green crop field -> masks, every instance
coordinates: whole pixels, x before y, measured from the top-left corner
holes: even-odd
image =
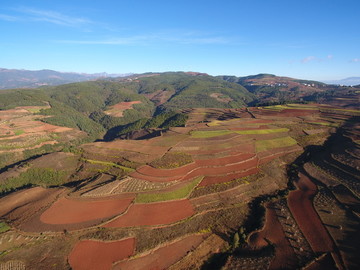
[[[199,177],[198,177],[192,181],[185,185],[175,190],[171,191],[164,192],[150,193],[142,193],[138,194],[135,200],[136,203],[147,203],[164,201],[173,200],[177,200],[185,198],[189,196],[189,195],[196,186],[200,183],[203,178],[203,176]]]
[[[290,137],[280,137],[282,138],[277,138],[269,140],[262,140],[256,141],[256,151],[259,152],[268,150],[276,148],[292,146],[297,144],[296,140]]]
[[[286,128],[279,128],[277,129],[264,129],[252,130],[248,130],[236,131],[237,134],[268,134],[284,132],[288,132],[290,130]]]
[[[83,160],[92,164],[98,164],[106,166],[119,168],[123,170],[124,172],[128,172],[129,173],[134,171],[134,169],[119,165],[115,163],[102,161],[86,159]]]
[[[270,110],[281,111],[281,110],[289,108],[285,105],[272,105],[274,106],[270,106],[262,107],[262,109]]]
[[[213,130],[211,131],[195,131],[191,132],[191,137],[194,138],[208,138],[220,136],[229,134],[233,133],[233,131],[227,130]]]
[[[10,226],[9,226],[4,222],[0,222],[0,233],[6,232],[6,231],[10,230]]]
[[[335,123],[321,122],[307,122],[310,124],[325,126],[332,127],[339,127],[339,124]]]

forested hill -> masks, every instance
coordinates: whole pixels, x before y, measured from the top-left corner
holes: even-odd
[[[204,107],[234,108],[244,106],[255,99],[254,95],[238,84],[232,83],[204,74],[176,72],[177,73],[146,74],[122,78],[73,83],[50,87],[44,87],[36,89],[17,89],[0,91],[0,110],[9,109],[21,106],[40,106],[48,103],[51,108],[43,109],[38,114],[49,116],[41,120],[56,125],[77,128],[87,133],[90,140],[101,137],[108,131],[116,128],[118,134],[138,128],[167,126],[168,122],[174,125],[183,124],[185,120],[179,114],[180,110],[185,108]],[[150,118],[157,116],[156,121],[152,120],[149,124]]]
[[[17,89],[0,91],[0,110],[15,108],[19,106],[37,106],[48,104],[50,108],[42,109],[38,114],[48,116],[40,120],[56,125],[76,128],[87,133],[90,140],[101,137],[110,131],[116,136],[136,129],[166,127],[170,125],[183,125],[186,117],[179,112],[186,108],[236,108],[264,103],[272,103],[315,100],[333,95],[337,91],[354,91],[354,88],[338,88],[318,82],[299,80],[267,74],[262,74],[240,78],[231,76],[215,77],[203,73],[187,72],[168,72],[166,73],[151,73],[99,80],[44,87],[33,89]]]

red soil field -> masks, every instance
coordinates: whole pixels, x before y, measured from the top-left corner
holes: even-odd
[[[21,191],[15,192],[7,196],[0,199],[0,216],[2,216],[13,210],[25,205],[26,205],[34,201],[38,201],[49,196],[49,194],[54,192],[54,190],[51,190],[39,187],[33,187],[35,188],[26,189]]]
[[[253,140],[251,141],[250,141],[246,144],[233,144],[235,145],[229,147],[225,147],[221,149],[219,149],[207,151],[198,150],[194,151],[189,151],[194,157],[194,159],[205,159],[200,156],[205,155],[215,155],[225,153],[228,155],[236,155],[240,153],[255,153],[255,145]]]
[[[170,175],[168,176],[157,176],[141,174],[139,172],[135,172],[131,174],[132,177],[155,182],[166,182],[178,180],[182,181],[186,181],[195,178],[195,177],[207,175],[208,176],[215,175],[228,174],[241,171],[246,170],[250,168],[257,167],[258,163],[258,158],[250,154],[246,154],[241,157],[252,157],[245,160],[238,161],[237,163],[226,164],[224,161],[231,161],[228,158],[220,159],[220,162],[224,162],[225,164],[215,167],[216,161],[213,161],[213,168],[211,165],[206,165],[206,161],[196,161],[195,163],[184,166],[173,170],[180,175],[173,176],[172,170],[149,169],[152,167],[140,167],[150,172],[151,170],[159,175]],[[197,168],[197,162],[204,166],[198,166]]]
[[[272,209],[273,205],[272,203],[269,203],[266,208],[266,219],[265,224],[262,230],[254,233],[249,236],[248,242],[251,247],[255,249],[261,249],[269,244],[264,240],[267,239],[273,243],[275,247],[275,256],[270,265],[270,269],[297,269],[297,258],[292,247],[290,246],[290,242],[286,239],[281,225],[277,218],[276,213],[274,209]]]
[[[125,214],[106,224],[104,227],[128,227],[149,225],[153,225],[170,224],[191,216],[194,214],[194,210],[188,199],[184,200],[170,201],[165,202],[141,204],[133,204]]]
[[[219,158],[214,159],[202,160],[196,160],[195,164],[196,163],[199,166],[226,166],[229,164],[248,160],[256,156],[252,153],[239,153],[235,155],[231,155]]]
[[[222,183],[226,182],[240,178],[245,177],[250,175],[255,174],[259,172],[259,169],[257,168],[252,168],[245,171],[237,173],[227,175],[223,176],[207,176],[203,179],[199,185],[200,186],[206,186],[214,184]]]
[[[123,111],[128,110],[126,109],[131,109],[133,108],[132,105],[137,104],[143,103],[140,101],[131,101],[129,102],[121,102],[110,107],[110,110],[104,112],[107,114],[111,115],[115,117],[122,117],[123,115]]]
[[[110,270],[113,263],[126,258],[130,256],[134,253],[135,242],[135,238],[129,238],[124,240],[112,242],[104,242],[87,240],[78,242],[74,248],[71,252],[69,256],[69,262],[73,270]]]
[[[315,261],[305,268],[304,270],[325,270],[323,269],[330,270],[338,270],[338,269],[335,265],[335,263],[330,253],[327,253],[325,256],[320,259]]]
[[[48,209],[40,216],[40,220],[44,223],[51,224],[68,224],[85,222],[86,221],[109,217],[120,214],[126,210],[135,197],[136,196],[132,195],[127,198],[106,200],[98,201],[99,200],[93,201],[88,200],[86,201],[69,199],[67,198],[62,198],[57,201]]]
[[[292,146],[273,149],[265,151],[264,151],[258,153],[259,161],[259,165],[264,164],[276,158],[292,152],[299,151],[303,149],[300,146],[296,145]]]
[[[115,141],[107,142],[97,142],[89,144],[85,144],[84,146],[96,146],[101,148],[105,148],[123,150],[143,153],[146,154],[153,155],[155,160],[156,156],[161,156],[163,155],[168,151],[169,147],[164,147],[151,145],[149,141],[143,140],[140,145],[138,141],[126,140],[113,140]]]
[[[288,200],[288,204],[291,211],[295,219],[314,252],[319,253],[326,252],[330,252],[334,251],[335,246],[330,236],[321,221],[313,206],[312,201],[313,198],[317,192],[317,186],[307,177],[303,174],[299,172],[299,180],[297,184],[298,190],[293,191],[289,193]]]
[[[147,175],[157,177],[168,177],[170,176],[175,177],[179,177],[179,178],[190,171],[198,167],[196,163],[192,163],[181,167],[172,169],[160,169],[145,165],[138,168],[137,171],[140,174]]]
[[[130,270],[137,269],[135,270],[162,269],[166,269],[177,262],[181,259],[191,250],[199,246],[204,240],[204,235],[192,235],[184,238],[175,242],[159,248],[149,254],[133,259],[123,261],[116,264],[113,268],[115,270]]]
[[[198,167],[211,166],[225,166],[225,165],[242,161],[245,161],[255,156],[253,154],[245,153],[241,153],[241,154],[214,159],[201,160],[197,160],[193,163],[178,168],[172,169],[159,169],[146,165],[141,167],[137,169],[137,172],[141,174],[159,177],[167,177],[170,175],[174,177],[179,176],[180,177],[194,169]]]

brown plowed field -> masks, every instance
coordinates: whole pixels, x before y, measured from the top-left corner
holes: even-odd
[[[260,249],[268,245],[266,239],[270,241],[274,244],[275,248],[275,256],[270,265],[270,269],[297,269],[298,261],[293,249],[290,245],[289,239],[287,240],[281,225],[278,219],[272,203],[268,203],[266,210],[266,219],[265,224],[262,230],[254,233],[249,236],[248,242],[251,247],[255,249]]]
[[[211,148],[213,149],[208,149],[202,148],[194,150],[191,150],[187,151],[189,154],[194,155],[207,155],[216,154],[224,152],[230,151],[234,154],[241,152],[242,153],[255,153],[255,147],[254,140],[248,140],[244,139],[244,143],[239,144],[233,143],[235,144],[230,144],[226,146],[222,147],[221,145],[213,144],[213,146],[207,148]]]
[[[307,177],[303,174],[299,173],[299,180],[297,184],[298,190],[293,191],[289,193],[288,200],[288,204],[291,211],[295,219],[314,252],[318,253],[325,252],[331,252],[335,250],[335,246],[330,236],[321,221],[313,206],[312,201],[313,198],[317,192],[317,188],[315,184]]]
[[[251,156],[251,158],[246,160],[238,161],[237,163],[229,164],[224,164],[223,166],[213,167],[201,166],[203,167],[196,167],[197,160],[194,165],[192,164],[176,169],[176,172],[179,172],[181,168],[183,171],[182,175],[175,176],[171,173],[167,173],[167,177],[147,175],[141,174],[138,172],[134,172],[129,176],[136,178],[148,181],[159,182],[167,182],[179,180],[182,181],[186,181],[195,178],[195,177],[207,175],[208,176],[215,175],[228,174],[241,171],[246,170],[250,168],[257,167],[258,163],[258,158],[250,154],[243,155],[247,157]],[[189,171],[185,170],[191,168],[195,168]],[[202,161],[199,162],[206,164],[206,163]],[[147,167],[146,168],[147,170],[151,170]],[[160,175],[161,170],[158,170]],[[169,170],[162,170],[166,172]],[[224,159],[225,162],[227,159]]]
[[[252,189],[252,186],[247,184],[242,184],[240,185],[235,187],[224,191],[213,193],[206,195],[201,196],[199,197],[191,198],[190,201],[195,208],[197,208],[203,205],[206,205],[213,202],[217,202],[221,201],[222,202],[231,201],[232,203],[236,203],[238,202],[236,198],[246,193]]]
[[[221,148],[222,148],[228,144],[242,144],[247,143],[241,135],[236,133],[226,134],[227,137],[223,138],[225,134],[221,139],[215,136],[216,140],[213,138],[196,138],[198,139],[189,138],[183,141],[179,144],[176,146],[183,146],[188,147],[199,146],[206,149],[208,147],[219,146],[220,144]]]
[[[259,165],[264,164],[276,158],[289,153],[302,150],[302,149],[300,146],[296,145],[293,146],[277,148],[260,152],[258,153],[259,161]]]
[[[183,176],[187,173],[199,167],[218,166],[227,166],[225,165],[248,160],[254,157],[254,154],[245,153],[241,153],[241,154],[214,159],[201,160],[197,160],[193,163],[178,168],[172,169],[159,169],[146,165],[139,168],[137,170],[138,173],[145,175],[160,177],[179,176],[179,177]]]
[[[142,141],[141,145],[138,141],[126,140],[114,140],[116,141],[106,142],[97,142],[89,144],[83,145],[85,146],[89,145],[89,146],[93,145],[102,148],[106,148],[113,149],[124,150],[143,153],[143,154],[147,154],[156,156],[163,155],[167,152],[169,147],[154,146],[149,143],[149,141]]]
[[[102,218],[107,218],[116,215],[120,214],[126,210],[135,197],[136,196],[132,195],[127,198],[123,199],[117,199],[98,201],[83,201],[70,199],[66,198],[62,198],[57,201],[48,209],[40,216],[40,220],[44,223],[49,224],[66,224],[79,223]]]
[[[146,255],[136,258],[130,260],[126,260],[118,263],[112,268],[115,270],[135,270],[144,270],[167,269],[185,256],[188,252],[197,247],[204,241],[204,235],[191,235],[180,240],[175,242],[159,248]]]
[[[194,210],[188,199],[184,200],[171,201],[156,203],[140,204],[136,204],[132,205],[126,214],[119,217],[103,226],[105,227],[128,227],[149,225],[153,225],[170,224],[191,216],[194,214]]]
[[[36,187],[32,188],[19,191],[2,198],[0,198],[0,217],[5,215],[11,211],[19,208],[35,201],[38,201],[44,198],[45,198],[55,191],[55,190],[46,189],[41,187]]]
[[[112,242],[104,242],[87,240],[83,241],[77,243],[74,248],[71,252],[69,256],[69,262],[71,266],[74,270],[110,270],[113,263],[117,261],[122,260],[130,256],[134,253],[135,242],[135,238],[130,238],[124,240]]]
[[[136,170],[140,174],[152,176],[157,177],[167,177],[171,176],[176,177],[180,177],[192,170],[198,167],[195,163],[191,163],[181,167],[172,169],[160,169],[156,168],[146,165],[141,167]]]
[[[36,220],[35,224],[39,223],[38,219],[38,215],[47,207],[57,200],[58,196],[61,196],[65,191],[65,189],[45,189],[38,187],[31,189],[20,191],[4,197],[0,200],[1,210],[1,216],[11,221],[11,225],[19,228],[25,231],[33,231],[34,226],[28,225],[34,220]]]
[[[195,160],[197,161],[195,163],[199,166],[226,166],[229,164],[231,164],[239,162],[248,160],[255,157],[255,154],[251,153],[239,153],[235,155],[231,155],[215,159],[201,160]]]
[[[259,172],[259,169],[255,167],[256,168],[251,168],[242,172],[221,176],[207,176],[203,179],[199,185],[200,186],[206,186],[221,183],[228,182],[232,180],[248,176]]]
[[[129,102],[121,102],[110,107],[110,109],[106,111],[104,111],[104,113],[110,115],[114,117],[121,117],[123,116],[123,112],[128,109],[133,109],[133,105],[143,103],[140,101],[131,101]]]
[[[74,130],[74,129],[66,127],[62,127],[53,125],[38,121],[34,121],[33,123],[34,125],[35,127],[24,128],[24,131],[27,133],[31,133],[44,132],[42,131],[49,132],[61,132],[70,131]],[[39,124],[39,126],[35,126],[37,124]]]

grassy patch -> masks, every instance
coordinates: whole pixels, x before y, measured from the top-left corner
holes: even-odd
[[[194,138],[208,138],[220,136],[229,134],[233,133],[233,131],[227,130],[213,130],[211,131],[195,131],[191,132],[191,137]]]
[[[171,169],[180,167],[193,162],[191,155],[185,153],[179,152],[169,152],[171,153],[166,153],[165,155],[158,159],[150,163],[151,166],[156,168],[165,169]]]
[[[86,159],[84,159],[85,161],[90,163],[93,164],[98,164],[106,166],[114,167],[122,169],[123,171],[129,173],[134,171],[134,169],[123,166],[120,165],[115,163],[102,161]]]
[[[2,140],[0,144],[0,150],[10,150],[34,147],[44,142],[54,140],[51,134],[48,136],[46,135],[42,136],[28,136],[23,138],[19,141],[20,138],[16,139],[14,139]]]
[[[295,109],[310,110],[318,110],[320,109],[316,106],[307,105],[291,104],[287,104],[288,109]]]
[[[22,134],[25,132],[22,130],[15,130],[14,132],[15,133],[13,134],[17,136]]]
[[[6,231],[10,230],[11,227],[4,222],[0,222],[0,233],[6,232]]]
[[[277,129],[264,129],[252,130],[248,130],[236,131],[236,133],[241,134],[268,134],[284,132],[288,132],[290,130],[286,128],[279,128]]]
[[[256,141],[256,151],[259,152],[268,150],[276,148],[292,146],[297,144],[297,141],[290,137],[280,137],[282,138],[278,138],[267,140],[262,140]]]
[[[285,105],[273,105],[275,106],[270,106],[262,107],[262,109],[269,110],[282,111],[283,109],[287,109],[289,108]]]
[[[237,121],[240,119],[238,118],[234,118],[236,119],[222,120],[214,120],[209,123],[208,122],[208,126],[217,126],[223,124],[229,123],[230,122]]]
[[[66,179],[67,172],[63,171],[56,170],[49,168],[30,168],[22,173],[17,177],[12,177],[5,180],[0,186],[0,194],[4,192],[8,192],[24,186],[38,185],[43,187],[56,186],[63,184]]]
[[[150,193],[141,193],[137,195],[135,202],[138,203],[147,203],[163,201],[174,200],[182,199],[188,197],[189,195],[196,186],[200,183],[203,178],[202,176],[197,178],[185,185],[175,190],[171,191],[164,192]]]
[[[339,127],[340,124],[335,123],[321,122],[308,122],[309,124],[318,125],[332,127]]]

